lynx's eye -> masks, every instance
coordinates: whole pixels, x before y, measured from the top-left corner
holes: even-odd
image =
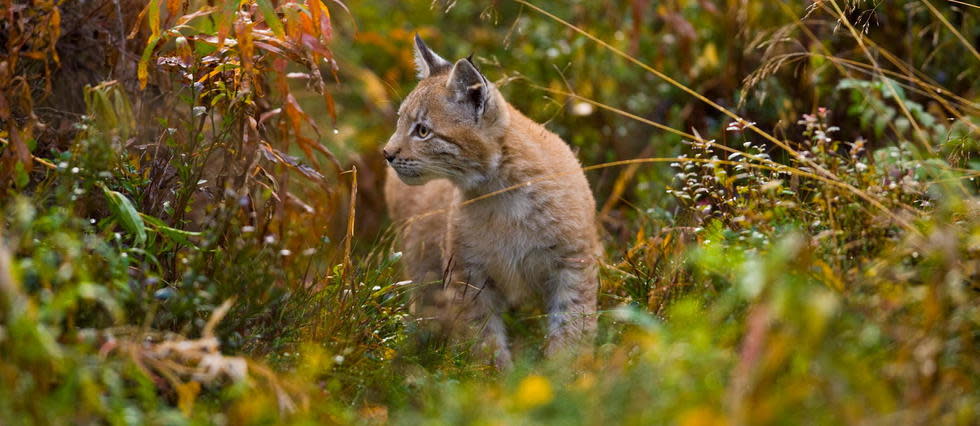
[[[431,132],[431,131],[428,127],[423,124],[418,124],[415,129],[416,136],[421,139],[424,139],[430,136]]]

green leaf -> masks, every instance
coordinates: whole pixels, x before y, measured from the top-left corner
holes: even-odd
[[[198,246],[188,239],[192,237],[199,237],[203,234],[200,232],[186,231],[167,226],[162,220],[152,216],[140,213],[140,216],[158,232],[169,238],[179,244],[191,247],[198,248]]]
[[[21,162],[16,162],[14,168],[14,182],[17,188],[22,188],[26,187],[29,182],[29,176],[24,167],[24,164]]]
[[[269,27],[279,39],[284,39],[285,35],[282,24],[275,10],[269,1],[270,0],[257,0],[257,4],[266,22]]]
[[[130,200],[123,194],[104,187],[103,188],[115,217],[123,227],[135,237],[137,244],[141,244],[145,242],[147,236],[144,222]]]
[[[147,18],[149,27],[151,31],[151,37],[155,39],[155,38],[159,38],[161,30],[160,27],[160,0],[151,0],[149,6]]]

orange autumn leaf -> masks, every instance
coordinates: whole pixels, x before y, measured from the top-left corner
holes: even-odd
[[[167,0],[166,6],[168,13],[168,18],[174,17],[179,13],[181,8],[183,5],[183,0]]]
[[[329,42],[332,38],[332,29],[330,13],[328,8],[319,0],[308,0],[307,3],[313,17],[313,20],[319,24],[318,27],[319,34],[323,39],[324,41]]]

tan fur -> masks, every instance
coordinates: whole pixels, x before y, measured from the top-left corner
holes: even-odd
[[[430,285],[421,297],[423,307],[437,307],[439,316],[478,333],[483,347],[492,352],[499,367],[510,365],[511,358],[500,313],[512,306],[539,302],[549,313],[547,354],[589,343],[594,333],[597,284],[597,256],[600,250],[594,220],[595,203],[580,164],[564,140],[528,118],[505,101],[497,89],[477,72],[472,63],[464,59],[451,66],[417,41],[421,81],[401,105],[397,129],[383,150],[391,165],[384,193],[392,219],[404,226],[400,242],[408,275],[417,283],[440,282],[448,270],[448,286]],[[463,206],[459,203],[509,186],[528,182],[532,184]],[[419,137],[418,122],[430,129],[426,138]]]

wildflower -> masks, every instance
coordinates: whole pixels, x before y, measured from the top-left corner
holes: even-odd
[[[690,409],[681,413],[678,424],[685,426],[716,425],[722,425],[726,424],[726,419],[719,413],[714,411],[708,407],[697,407],[699,408]]]
[[[757,122],[749,122],[742,120],[738,120],[740,121],[735,121],[728,124],[725,131],[734,132],[739,132],[743,131],[747,127],[754,126]]]
[[[532,374],[523,379],[519,385],[515,396],[516,404],[523,409],[530,409],[547,404],[553,400],[554,396],[552,386],[547,378],[539,375]]]
[[[852,157],[856,157],[862,153],[865,149],[866,140],[862,137],[858,137],[851,145],[850,154]]]
[[[594,108],[590,103],[584,102],[576,102],[572,107],[572,114],[578,116],[587,116],[593,114]]]
[[[825,131],[821,130],[817,130],[815,133],[815,138],[819,141],[817,142],[827,143],[831,142],[831,139],[827,136]]]

